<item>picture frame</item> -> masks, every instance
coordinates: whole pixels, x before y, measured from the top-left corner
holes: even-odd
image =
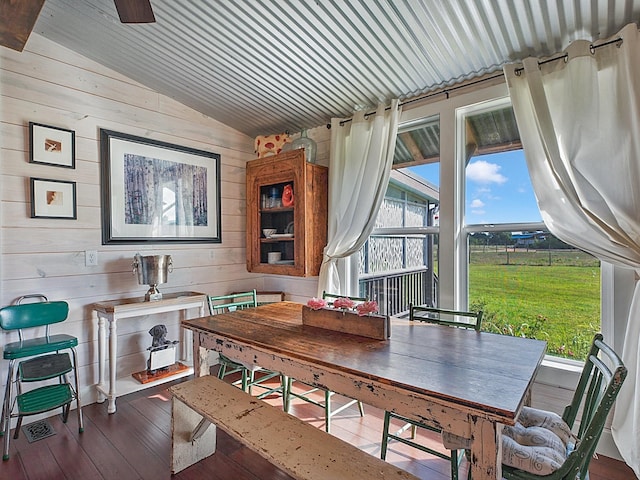
[[[221,243],[220,155],[214,153],[104,129],[100,129],[102,209],[102,244],[178,243]]]
[[[30,163],[50,165],[66,168],[70,168],[75,169],[75,131],[33,122],[29,122],[29,136],[30,140],[29,159]]]
[[[31,218],[77,219],[76,190],[76,182],[30,177],[31,206]]]

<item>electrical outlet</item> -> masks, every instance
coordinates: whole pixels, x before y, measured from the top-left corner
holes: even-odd
[[[97,251],[85,251],[85,266],[97,266],[98,262]]]

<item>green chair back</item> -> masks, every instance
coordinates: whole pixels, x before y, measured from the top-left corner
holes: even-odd
[[[19,298],[16,304],[0,308],[0,328],[9,331],[18,331],[20,341],[7,343],[3,346],[3,358],[10,360],[48,353],[77,346],[78,342],[76,337],[64,334],[49,335],[49,325],[65,321],[68,315],[69,308],[67,302],[63,301],[50,302],[42,295],[30,295]],[[26,338],[24,330],[46,326],[45,336]],[[37,303],[20,303],[24,298],[37,297],[45,300]]]
[[[258,307],[256,289],[247,292],[235,293],[218,296],[208,296],[208,304],[211,315],[248,308]]]
[[[415,306],[411,303],[409,321],[419,321],[443,325],[468,328],[472,328],[479,332],[483,315],[482,311],[473,312],[469,311],[460,311],[422,306]]]
[[[571,403],[564,410],[562,418],[578,437],[577,445],[574,451],[570,453],[565,461],[558,470],[544,477],[503,465],[503,475],[504,479],[529,480],[567,480],[586,479],[590,461],[594,454],[608,416],[627,374],[627,370],[620,358],[608,345],[604,343],[602,334],[598,333],[594,339]],[[580,413],[580,424],[576,429],[575,422]]]
[[[363,297],[349,296],[330,293],[323,291],[323,293],[322,298],[326,300],[330,304],[332,304],[334,300],[338,299],[339,298],[347,298],[352,300],[358,303],[367,301],[368,299]]]
[[[67,302],[63,301],[55,301],[51,302],[45,302],[14,305],[7,306],[0,309],[0,327],[5,330],[18,330],[49,325],[63,321],[67,319],[69,308]]]

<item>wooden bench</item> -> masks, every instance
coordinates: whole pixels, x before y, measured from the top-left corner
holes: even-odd
[[[174,474],[215,452],[215,428],[202,429],[202,418],[222,429],[234,438],[294,478],[302,480],[324,480],[329,479],[354,480],[371,479],[418,480],[415,476],[309,424],[212,376],[205,376],[173,386],[169,389],[172,394],[172,449],[171,470]]]

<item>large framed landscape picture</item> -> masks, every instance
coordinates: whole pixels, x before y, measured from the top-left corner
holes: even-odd
[[[163,243],[168,242],[195,243],[221,243],[220,170],[220,155],[213,153],[117,132],[100,129],[102,176],[102,230],[103,244]]]

